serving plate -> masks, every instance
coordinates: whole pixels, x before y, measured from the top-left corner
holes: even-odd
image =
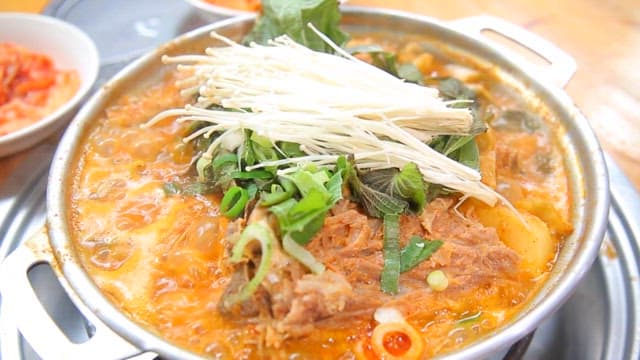
[[[473,34],[479,33],[480,30],[488,27],[495,31],[508,29],[511,30],[514,28],[499,22],[487,22],[488,18],[480,19],[466,20],[458,22],[450,26],[457,26]],[[538,69],[537,74],[557,83],[563,84],[567,80],[554,74],[562,74],[562,72],[558,71],[571,62],[565,62],[566,58],[561,57],[557,59],[551,58],[558,61],[551,61],[552,66],[544,69]],[[520,336],[526,335],[526,332],[532,330],[531,320],[528,326],[521,326],[518,328],[513,328],[514,332],[510,336],[515,341]],[[543,42],[539,42],[534,45],[530,45],[539,53],[549,56],[554,55],[547,50],[552,49]],[[567,277],[572,281],[577,281],[584,273],[586,266],[578,271],[567,274]],[[50,341],[50,338],[44,338],[39,341],[36,341],[36,346],[37,348],[41,346],[45,348],[55,346],[55,344],[45,344],[45,342]],[[539,321],[541,317],[548,315],[548,310],[547,313],[538,311],[537,316],[529,316],[530,319],[536,319]],[[84,326],[86,334],[92,334],[94,327],[92,326]],[[606,198],[603,203],[597,204],[591,204],[591,206],[595,206],[599,208],[606,206]],[[556,297],[560,297],[557,301],[564,300],[563,297],[570,295],[567,293],[556,295]],[[600,163],[596,170],[596,171],[604,170],[604,165]],[[585,262],[590,262],[590,259],[582,259],[583,265],[589,265]],[[599,188],[598,196],[602,196],[602,192],[606,189]],[[49,194],[50,199],[60,195],[58,194],[53,194]],[[508,32],[513,36],[517,36],[518,32]],[[592,202],[595,200],[602,200],[600,197],[588,200]],[[597,250],[595,247],[591,246],[589,252]],[[91,320],[94,326],[96,325],[95,318]],[[539,89],[553,92],[554,91],[545,88]],[[40,326],[40,324],[34,324],[36,327]],[[382,18],[378,18],[379,21],[383,21]],[[62,151],[64,152],[65,148],[63,146]],[[585,201],[587,200],[581,199],[579,201]],[[571,76],[566,74],[563,76]],[[562,101],[566,101],[564,97]],[[11,214],[7,217],[11,218]],[[591,221],[595,219],[587,219]],[[497,351],[499,349],[493,349]]]

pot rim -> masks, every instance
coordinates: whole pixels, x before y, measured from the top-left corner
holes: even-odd
[[[509,346],[532,331],[564,303],[589,269],[598,254],[600,243],[604,235],[609,204],[609,187],[607,171],[602,151],[588,123],[563,90],[556,86],[538,82],[535,77],[498,50],[476,37],[461,32],[445,22],[429,17],[391,10],[355,7],[343,7],[343,16],[368,17],[383,17],[397,21],[408,21],[465,39],[484,52],[519,70],[538,88],[548,93],[570,116],[572,130],[579,143],[574,152],[583,159],[579,179],[584,183],[571,185],[596,193],[585,193],[583,201],[574,200],[574,206],[590,213],[592,221],[582,221],[580,246],[570,261],[570,268],[553,279],[553,288],[531,308],[531,302],[525,310],[503,326],[460,349],[441,355],[449,359],[482,358]],[[74,164],[75,156],[85,131],[110,96],[110,92],[131,75],[143,70],[154,63],[166,50],[195,40],[212,31],[249,23],[254,20],[255,14],[228,19],[193,30],[148,53],[127,66],[96,92],[82,108],[67,129],[54,155],[47,190],[47,218],[51,246],[66,278],[72,289],[98,318],[128,341],[140,348],[142,352],[151,351],[170,358],[193,359],[202,359],[202,357],[169,342],[127,317],[104,296],[77,260],[70,239],[66,210],[67,206],[68,176]]]

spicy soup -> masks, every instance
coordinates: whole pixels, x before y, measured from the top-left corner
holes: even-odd
[[[472,199],[460,203],[459,195],[443,193],[431,199],[420,214],[400,216],[400,243],[405,248],[414,235],[443,243],[428,259],[400,275],[400,289],[396,295],[380,291],[384,230],[381,220],[367,216],[361,207],[349,200],[349,188],[323,221],[323,226],[305,248],[328,269],[317,277],[276,249],[268,279],[244,307],[229,310],[220,304],[238,279],[237,267],[229,263],[230,247],[250,218],[230,219],[220,214],[221,193],[202,191],[194,168],[201,149],[181,140],[193,130],[186,124],[167,119],[149,128],[140,127],[160,111],[184,105],[192,99],[182,98],[175,83],[181,75],[170,73],[158,84],[126,94],[114,101],[97,120],[84,141],[73,176],[69,215],[73,243],[84,267],[104,294],[130,318],[173,343],[209,358],[285,358],[328,359],[427,358],[457,349],[508,323],[534,297],[547,278],[564,239],[573,230],[568,218],[571,201],[561,152],[554,139],[553,119],[530,108],[525,100],[490,72],[463,58],[441,59],[412,41],[386,45],[396,53],[399,63],[412,63],[419,69],[426,83],[453,91],[462,83],[474,92],[482,111],[487,113],[488,131],[476,137],[482,181],[506,197],[519,211],[515,213],[502,204],[490,207]],[[371,41],[363,37],[353,43]]]

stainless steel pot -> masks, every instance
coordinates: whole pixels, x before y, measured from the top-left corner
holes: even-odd
[[[44,359],[108,359],[127,358],[145,353],[158,354],[164,358],[197,359],[201,357],[169,343],[131,320],[106,299],[80,265],[70,241],[67,217],[69,178],[81,140],[95,118],[119,95],[135,84],[140,87],[158,78],[168,68],[159,61],[161,55],[200,50],[212,42],[207,35],[213,30],[232,38],[239,38],[253,25],[253,15],[225,20],[186,34],[132,63],[105,85],[89,100],[69,126],[54,156],[47,191],[47,227],[12,253],[0,267],[0,290],[3,304],[26,339]],[[415,35],[444,44],[453,51],[472,57],[482,64],[494,66],[503,81],[519,89],[527,99],[553,113],[559,124],[559,144],[563,148],[573,201],[572,215],[575,231],[564,243],[555,267],[545,286],[522,313],[505,326],[466,347],[444,356],[448,359],[474,359],[490,357],[525,336],[563,304],[595,259],[604,233],[609,205],[608,178],[601,150],[587,122],[562,89],[574,73],[576,65],[571,58],[548,42],[521,28],[493,17],[474,17],[446,23],[430,18],[393,11],[358,8],[345,8],[343,20],[344,27],[351,33],[389,32],[395,36]],[[50,318],[31,287],[27,277],[28,270],[40,263],[49,263],[72,300],[91,325],[91,337],[86,343],[76,344],[69,341]],[[482,30],[489,30],[508,38],[533,51],[549,63],[544,66],[536,65],[516,55],[483,35]]]

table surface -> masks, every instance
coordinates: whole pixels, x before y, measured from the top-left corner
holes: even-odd
[[[637,0],[621,0],[604,2],[596,0],[502,0],[449,0],[445,2],[417,0],[349,0],[349,4],[393,8],[431,16],[445,20],[484,14],[497,16],[519,25],[549,40],[572,56],[578,64],[578,71],[565,89],[587,118],[597,135],[604,149],[613,157],[633,183],[636,189],[640,190],[640,72],[637,67],[640,62],[640,7]],[[48,0],[1,0],[0,11],[40,11]],[[0,183],[23,157],[23,153],[0,159]]]

